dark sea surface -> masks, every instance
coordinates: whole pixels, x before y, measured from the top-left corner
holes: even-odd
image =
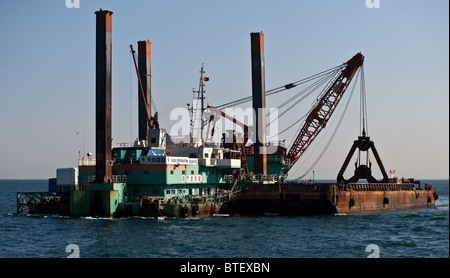
[[[0,180],[0,258],[65,258],[75,253],[69,244],[75,244],[81,258],[365,258],[378,252],[380,258],[449,258],[449,180],[421,180],[422,184],[430,182],[439,195],[435,209],[425,209],[353,215],[285,216],[268,214],[261,216],[231,216],[227,215],[198,218],[183,219],[140,217],[114,219],[90,217],[70,217],[55,215],[40,215],[16,214],[16,191],[48,191],[48,180]]]

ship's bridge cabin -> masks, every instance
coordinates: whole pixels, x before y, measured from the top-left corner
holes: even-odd
[[[221,188],[228,188],[232,180],[230,176],[241,167],[241,159],[231,159],[225,158],[225,153],[230,151],[219,146],[203,144],[199,147],[193,147],[189,144],[182,143],[178,144],[173,143],[169,135],[162,129],[151,129],[149,133],[148,140],[136,141],[132,144],[120,144],[112,150],[112,160],[110,164],[112,168],[113,179],[126,183],[128,197],[151,196],[169,197],[176,195],[185,195],[209,193]],[[89,165],[79,164],[80,183],[89,183],[95,180],[95,159],[91,159]]]

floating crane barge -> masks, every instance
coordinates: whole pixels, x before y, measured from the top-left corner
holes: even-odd
[[[197,100],[201,105],[201,135],[199,141],[175,142],[165,130],[159,127],[157,112],[151,117],[151,41],[138,41],[138,62],[134,50],[130,45],[136,68],[139,84],[139,138],[132,144],[122,144],[112,149],[111,116],[111,80],[112,12],[105,10],[96,11],[96,158],[79,158],[78,168],[57,169],[57,177],[49,180],[49,192],[17,192],[17,213],[46,213],[72,215],[143,216],[200,217],[223,213],[242,214],[269,213],[303,214],[355,213],[399,209],[434,207],[438,195],[428,184],[421,188],[420,181],[388,177],[374,144],[364,130],[354,143],[334,183],[296,182],[287,180],[288,172],[300,158],[328,122],[353,78],[365,60],[360,52],[339,67],[337,77],[330,82],[308,114],[290,149],[280,145],[272,145],[266,141],[266,99],[264,64],[264,33],[251,33],[252,79],[252,101],[254,111],[260,111],[261,117],[255,117],[252,128],[246,125],[215,107],[204,107],[204,71],[202,66]],[[243,128],[244,139],[239,141],[234,132],[217,145],[207,140],[209,136],[213,137],[215,120],[222,116]],[[344,173],[355,151],[362,152],[372,151],[383,177],[380,181],[372,177],[372,165],[358,160],[355,166],[354,177],[344,179]],[[205,122],[203,113],[207,108],[211,113],[209,124]],[[283,86],[286,90],[296,87],[296,82]],[[357,183],[361,179],[365,179],[368,183]],[[249,144],[249,137],[255,143]]]

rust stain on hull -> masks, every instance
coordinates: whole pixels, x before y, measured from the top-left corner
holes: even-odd
[[[339,192],[337,195],[337,202],[336,209],[337,213],[349,213],[374,211],[391,210],[400,210],[431,207],[435,207],[435,190],[411,190],[403,191],[399,191],[365,191]]]
[[[313,214],[359,213],[392,210],[402,210],[424,208],[431,208],[435,207],[435,201],[438,197],[434,190],[415,189],[413,184],[353,184],[352,188],[348,187],[343,188],[334,184],[285,183],[283,184],[261,185],[251,185],[243,189],[235,200],[225,204],[221,211],[224,213],[257,214],[267,212],[276,213],[308,215]]]

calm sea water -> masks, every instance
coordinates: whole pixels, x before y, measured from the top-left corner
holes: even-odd
[[[422,180],[422,184],[430,181],[439,194],[435,209],[422,209],[418,210],[356,215],[289,216],[270,215],[258,216],[218,216],[194,219],[149,218],[141,217],[115,219],[87,217],[72,217],[16,214],[16,191],[48,191],[48,180],[0,180],[0,258],[64,258],[72,254],[71,250],[66,251],[67,245],[74,244],[79,248],[79,256],[83,258],[255,258],[365,258],[375,251],[366,252],[366,246],[373,244],[377,246],[380,258],[449,258],[449,180]]]

